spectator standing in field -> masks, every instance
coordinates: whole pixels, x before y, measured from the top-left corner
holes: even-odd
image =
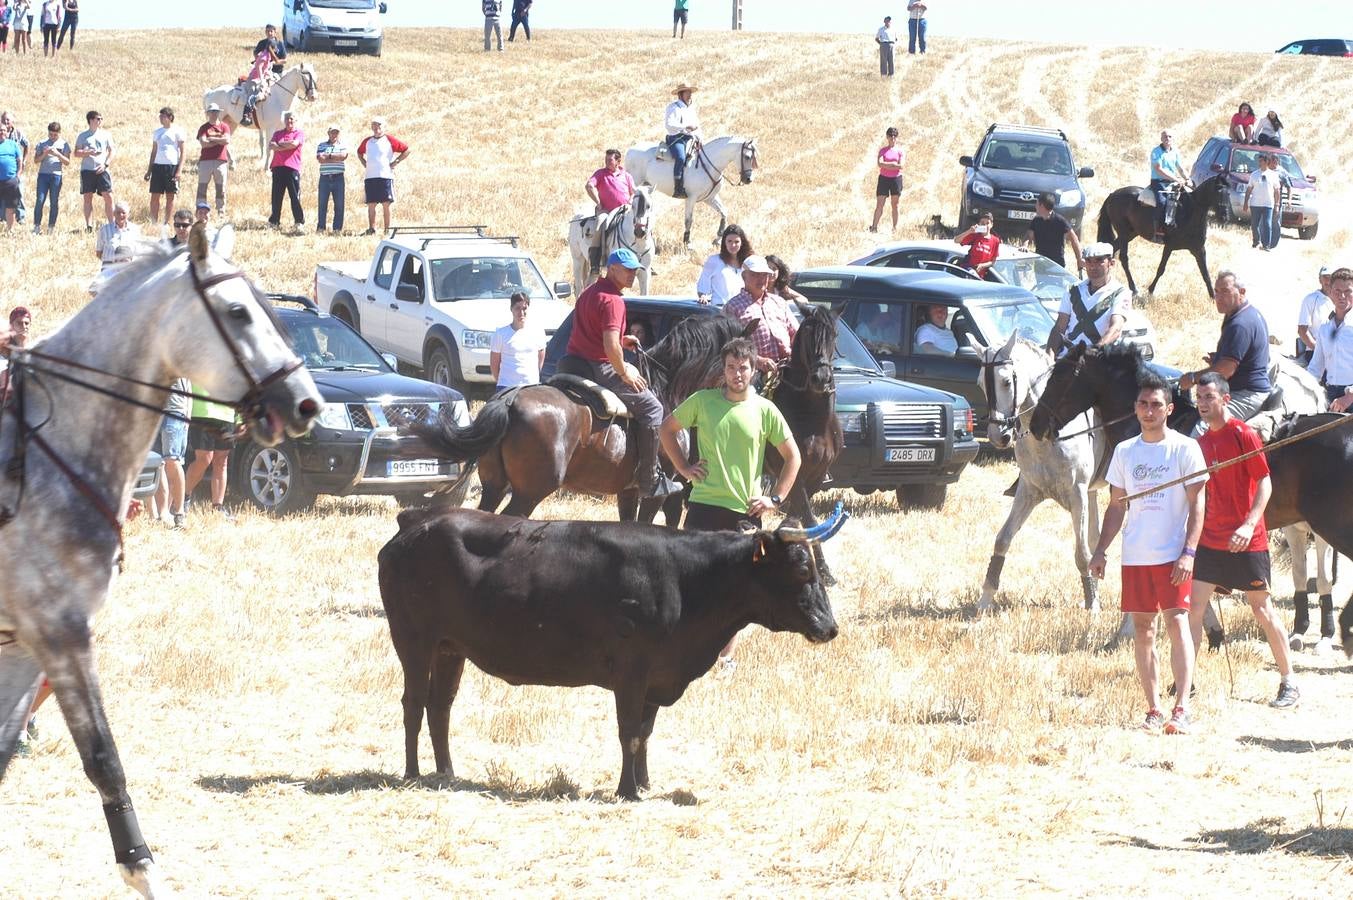
[[[1084,273],[1080,242],[1068,220],[1055,210],[1056,198],[1052,193],[1044,192],[1037,197],[1035,215],[1026,234],[1026,240],[1032,242],[1036,252],[1065,268],[1065,243],[1069,239],[1077,263],[1078,273]]]
[[[61,18],[63,0],[42,0],[41,13],[41,27],[43,38],[44,57],[50,56],[55,58],[58,48],[57,41]]]
[[[756,323],[756,328],[750,335],[759,356],[755,367],[769,373],[789,357],[798,326],[786,300],[769,291],[775,272],[764,258],[754,255],[746,258],[741,271],[743,290],[731,298],[724,307],[724,313],[745,325]]]
[[[114,214],[110,168],[115,149],[111,135],[102,128],[103,117],[94,109],[86,114],[88,129],[78,134],[73,155],[81,160],[80,171],[82,204],[86,233],[93,232],[92,217],[94,196],[99,194],[103,199],[106,222],[112,222]]]
[[[990,211],[982,211],[979,215],[976,223],[954,238],[958,244],[969,248],[963,264],[980,277],[985,279],[989,270],[999,256],[1000,240],[993,230],[994,216]]]
[[[295,227],[298,231],[304,224],[304,216],[299,194],[304,134],[296,127],[294,114],[288,111],[284,116],[282,127],[272,135],[269,146],[272,153],[271,170],[272,177],[271,212],[267,223],[274,229],[279,228],[283,198],[288,196]]]
[[[898,225],[899,213],[898,208],[902,186],[902,167],[905,157],[905,151],[897,145],[898,131],[897,127],[890,127],[885,131],[886,143],[878,151],[876,160],[878,171],[876,190],[876,207],[869,231],[876,234],[886,202],[891,199],[892,224],[894,232]]]
[[[54,121],[49,124],[47,140],[39,143],[35,149],[34,160],[37,166],[36,195],[33,229],[35,234],[40,232],[44,204],[48,204],[47,234],[52,234],[59,213],[59,202],[64,166],[71,163],[71,147],[61,136],[61,124]]]
[[[1246,102],[1240,102],[1237,112],[1231,117],[1229,127],[1229,136],[1232,141],[1249,144],[1253,141],[1256,118],[1250,103]]]
[[[908,16],[909,44],[909,54],[916,54],[919,46],[919,53],[926,54],[926,48],[927,22],[926,15],[929,5],[921,0],[910,0],[907,6]]]
[[[1166,427],[1172,408],[1169,385],[1153,373],[1141,379],[1134,409],[1142,433],[1119,444],[1114,450],[1107,477],[1112,492],[1089,569],[1093,577],[1104,578],[1107,549],[1122,530],[1122,610],[1133,618],[1136,671],[1149,706],[1141,727],[1148,732],[1187,733],[1191,726],[1187,706],[1194,665],[1193,643],[1187,629],[1194,561],[1204,522],[1205,459],[1196,441]],[[1160,709],[1155,641],[1157,613],[1163,615],[1171,643],[1171,664],[1175,685],[1175,705],[1168,723]],[[1160,489],[1164,483],[1196,473],[1189,481]],[[1123,498],[1144,493],[1128,507]]]
[[[1353,403],[1353,363],[1353,329],[1344,327],[1353,301],[1353,272],[1347,268],[1339,268],[1330,275],[1332,310],[1329,316],[1316,330],[1316,344],[1308,371],[1318,379],[1325,390],[1332,412],[1346,412]]]
[[[96,237],[95,255],[101,260],[101,269],[105,271],[118,267],[132,260],[135,254],[135,243],[143,237],[137,225],[129,220],[129,205],[124,201],[118,201],[113,208],[113,216],[111,221],[101,226]]]
[[[194,213],[186,209],[180,209],[174,213],[172,231],[168,237],[169,247],[176,248],[187,245],[190,230],[194,222]]]
[[[327,140],[318,144],[316,154],[319,165],[317,232],[325,232],[330,200],[332,199],[334,210],[332,228],[333,232],[342,232],[345,210],[345,162],[349,154],[349,148],[341,140],[339,127],[331,126],[327,129]]]
[[[503,51],[503,45],[500,20],[502,8],[502,0],[482,0],[482,11],[485,19],[484,28],[484,52],[490,51],[491,35],[496,37],[498,51]]]
[[[787,302],[798,304],[808,303],[806,297],[792,288],[790,284],[793,277],[793,273],[789,266],[777,255],[768,255],[764,258],[773,271],[773,276],[769,290]]]
[[[508,40],[513,43],[519,25],[523,29],[526,40],[530,43],[531,35],[529,20],[529,15],[533,0],[514,0],[512,8],[512,17]]]
[[[79,0],[64,0],[64,16],[57,44],[58,48],[62,47],[68,32],[70,36],[70,45],[73,52],[75,45],[75,33],[78,25],[79,15]]]
[[[1281,182],[1277,172],[1270,167],[1270,154],[1264,153],[1259,156],[1257,169],[1250,174],[1243,201],[1243,209],[1250,213],[1252,240],[1252,246],[1267,251],[1277,244],[1274,236],[1275,220],[1274,210],[1281,206]]]
[[[191,424],[189,430],[190,443],[193,449],[193,458],[185,473],[185,498],[191,498],[206,473],[210,469],[210,496],[213,509],[229,520],[233,518],[225,511],[226,470],[231,446],[230,437],[235,428],[233,412],[229,407],[192,397],[190,407]]]
[[[174,111],[167,106],[159,110],[159,127],[153,133],[148,165],[144,178],[149,182],[150,198],[150,216],[152,224],[158,224],[162,197],[164,204],[164,223],[168,224],[173,219],[175,199],[179,189],[179,179],[184,157],[185,133],[181,127],[174,125]]]
[[[218,215],[224,216],[226,208],[226,190],[230,160],[229,147],[231,132],[229,124],[223,120],[221,107],[213,102],[206,109],[207,121],[198,128],[197,137],[201,150],[196,198],[198,203],[206,202],[209,183],[215,185],[216,208]]]
[[[891,25],[891,16],[885,16],[882,25],[877,31],[875,40],[879,47],[880,63],[880,74],[884,77],[890,77],[894,75],[894,53],[896,38]]]
[[[741,227],[731,223],[725,229],[720,239],[720,251],[707,259],[698,278],[696,287],[699,303],[721,307],[735,294],[742,290],[741,269],[745,260],[754,253],[751,242]]]
[[[1297,359],[1304,364],[1309,363],[1316,344],[1315,337],[1315,330],[1328,319],[1333,310],[1331,296],[1330,267],[1324,266],[1318,271],[1319,288],[1306,295],[1301,302],[1298,318],[1298,334]]]
[[[9,331],[7,335],[0,335],[0,348],[6,352],[26,346],[31,328],[31,313],[25,306],[17,306],[9,313]],[[10,376],[9,361],[7,357],[4,362],[4,368],[0,372],[0,406],[10,400]]]
[[[377,205],[381,206],[384,232],[389,232],[391,222],[390,207],[394,201],[393,168],[402,162],[410,153],[408,145],[386,132],[384,118],[376,117],[371,120],[371,135],[363,139],[358,149],[359,159],[365,167],[365,177],[364,188],[368,214],[368,228],[364,234],[371,235],[375,233],[375,218]]]
[[[166,503],[160,514],[163,520],[167,518],[175,529],[183,529],[186,519],[185,509],[186,483],[184,466],[192,403],[191,398],[187,395],[191,390],[191,385],[187,379],[179,378],[173,383],[171,392],[164,408],[165,416],[162,421],[159,437],[158,451],[163,459],[166,490]]]
[[[673,15],[673,38],[678,38],[678,24],[680,28],[680,38],[684,39],[685,32],[688,21],[689,4],[690,0],[675,0]]]
[[[22,179],[27,169],[30,144],[10,111],[0,112],[0,126],[6,129],[9,135],[19,146],[19,191],[14,211],[16,222],[22,225],[25,221],[25,206],[22,190]],[[0,209],[1,215],[4,209]]]
[[[539,383],[541,367],[544,361],[547,339],[542,329],[527,320],[531,300],[527,294],[519,291],[510,295],[511,322],[495,331],[491,346],[490,366],[498,391],[513,387]]]
[[[1189,615],[1195,658],[1201,643],[1204,616],[1215,586],[1243,592],[1269,644],[1280,679],[1278,694],[1269,706],[1288,709],[1298,704],[1299,692],[1293,678],[1285,630],[1270,600],[1270,560],[1264,512],[1272,492],[1269,464],[1261,453],[1212,473],[1207,486],[1203,527],[1194,564],[1192,599]],[[1209,468],[1263,448],[1263,442],[1249,426],[1227,414],[1228,384],[1219,374],[1210,371],[1199,379],[1196,390],[1197,407],[1208,428],[1197,440]]]
[[[7,52],[13,13],[12,8],[0,0],[0,54]]]
[[[3,211],[6,230],[12,230],[20,195],[20,178],[21,150],[10,129],[0,126],[0,207]]]
[[[14,40],[14,52],[26,54],[31,48],[32,9],[30,0],[16,0],[12,4],[13,11],[12,32]]]

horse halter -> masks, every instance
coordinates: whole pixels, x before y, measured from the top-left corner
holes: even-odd
[[[1026,430],[1023,424],[1023,419],[1032,413],[1038,403],[1027,404],[1033,390],[1039,383],[1047,380],[1052,370],[1052,365],[1033,379],[1022,400],[1020,398],[1019,387],[1018,368],[1013,365],[1013,359],[995,359],[985,360],[978,364],[983,371],[984,388],[989,404],[988,421],[998,427],[1009,430],[1014,437],[1019,438]],[[1012,368],[1010,379],[1012,397],[1015,397],[1012,413],[1008,415],[994,408],[994,398],[996,394],[995,370],[1008,364]]]
[[[752,183],[752,173],[756,167],[756,152],[753,138],[742,142],[740,152],[740,183],[744,185]]]

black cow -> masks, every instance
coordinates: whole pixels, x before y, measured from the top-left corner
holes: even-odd
[[[649,785],[645,747],[659,707],[675,704],[690,683],[712,668],[719,651],[739,629],[753,622],[775,631],[794,631],[819,644],[839,633],[808,542],[833,535],[843,522],[839,509],[833,518],[808,532],[789,522],[774,532],[720,533],[678,532],[650,525],[572,521],[535,521],[468,509],[406,511],[399,516],[400,531],[379,553],[380,589],[394,646],[404,671],[406,778],[418,776],[418,739],[425,708],[438,772],[450,774],[449,716],[467,658],[486,673],[514,684],[604,687],[615,695],[623,764],[617,794],[632,801]]]

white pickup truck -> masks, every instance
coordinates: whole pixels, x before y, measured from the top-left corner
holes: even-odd
[[[569,282],[555,282],[552,290],[529,254],[519,248],[516,237],[492,237],[484,225],[465,226],[396,228],[378,245],[371,263],[325,262],[316,267],[314,291],[320,309],[350,324],[382,352],[393,354],[405,367],[422,370],[427,380],[462,390],[494,387],[489,361],[493,331],[510,322],[509,297],[519,290],[531,297],[530,319],[551,336],[572,309],[561,300],[573,293]]]

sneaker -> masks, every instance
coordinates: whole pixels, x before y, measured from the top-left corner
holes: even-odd
[[[227,521],[235,521],[235,516],[222,504],[213,504],[213,511],[217,512],[221,517]]]
[[[1271,701],[1269,705],[1274,708],[1283,709],[1293,708],[1297,705],[1300,699],[1300,693],[1298,688],[1293,684],[1289,682],[1280,683],[1279,691],[1275,699]]]
[[[1159,709],[1154,708],[1148,711],[1144,720],[1139,726],[1141,730],[1152,733],[1156,733],[1160,731],[1165,722],[1165,718]]]
[[[93,233],[93,225],[86,225],[85,230],[85,234],[89,234]]]
[[[1171,717],[1164,727],[1164,733],[1169,735],[1186,734],[1190,731],[1191,722],[1187,713],[1183,707],[1175,707]]]
[[[374,235],[376,232],[374,228],[369,228],[362,232],[362,236],[367,236]]]
[[[175,530],[182,530],[186,525],[186,512],[181,512],[172,515],[172,528]]]

